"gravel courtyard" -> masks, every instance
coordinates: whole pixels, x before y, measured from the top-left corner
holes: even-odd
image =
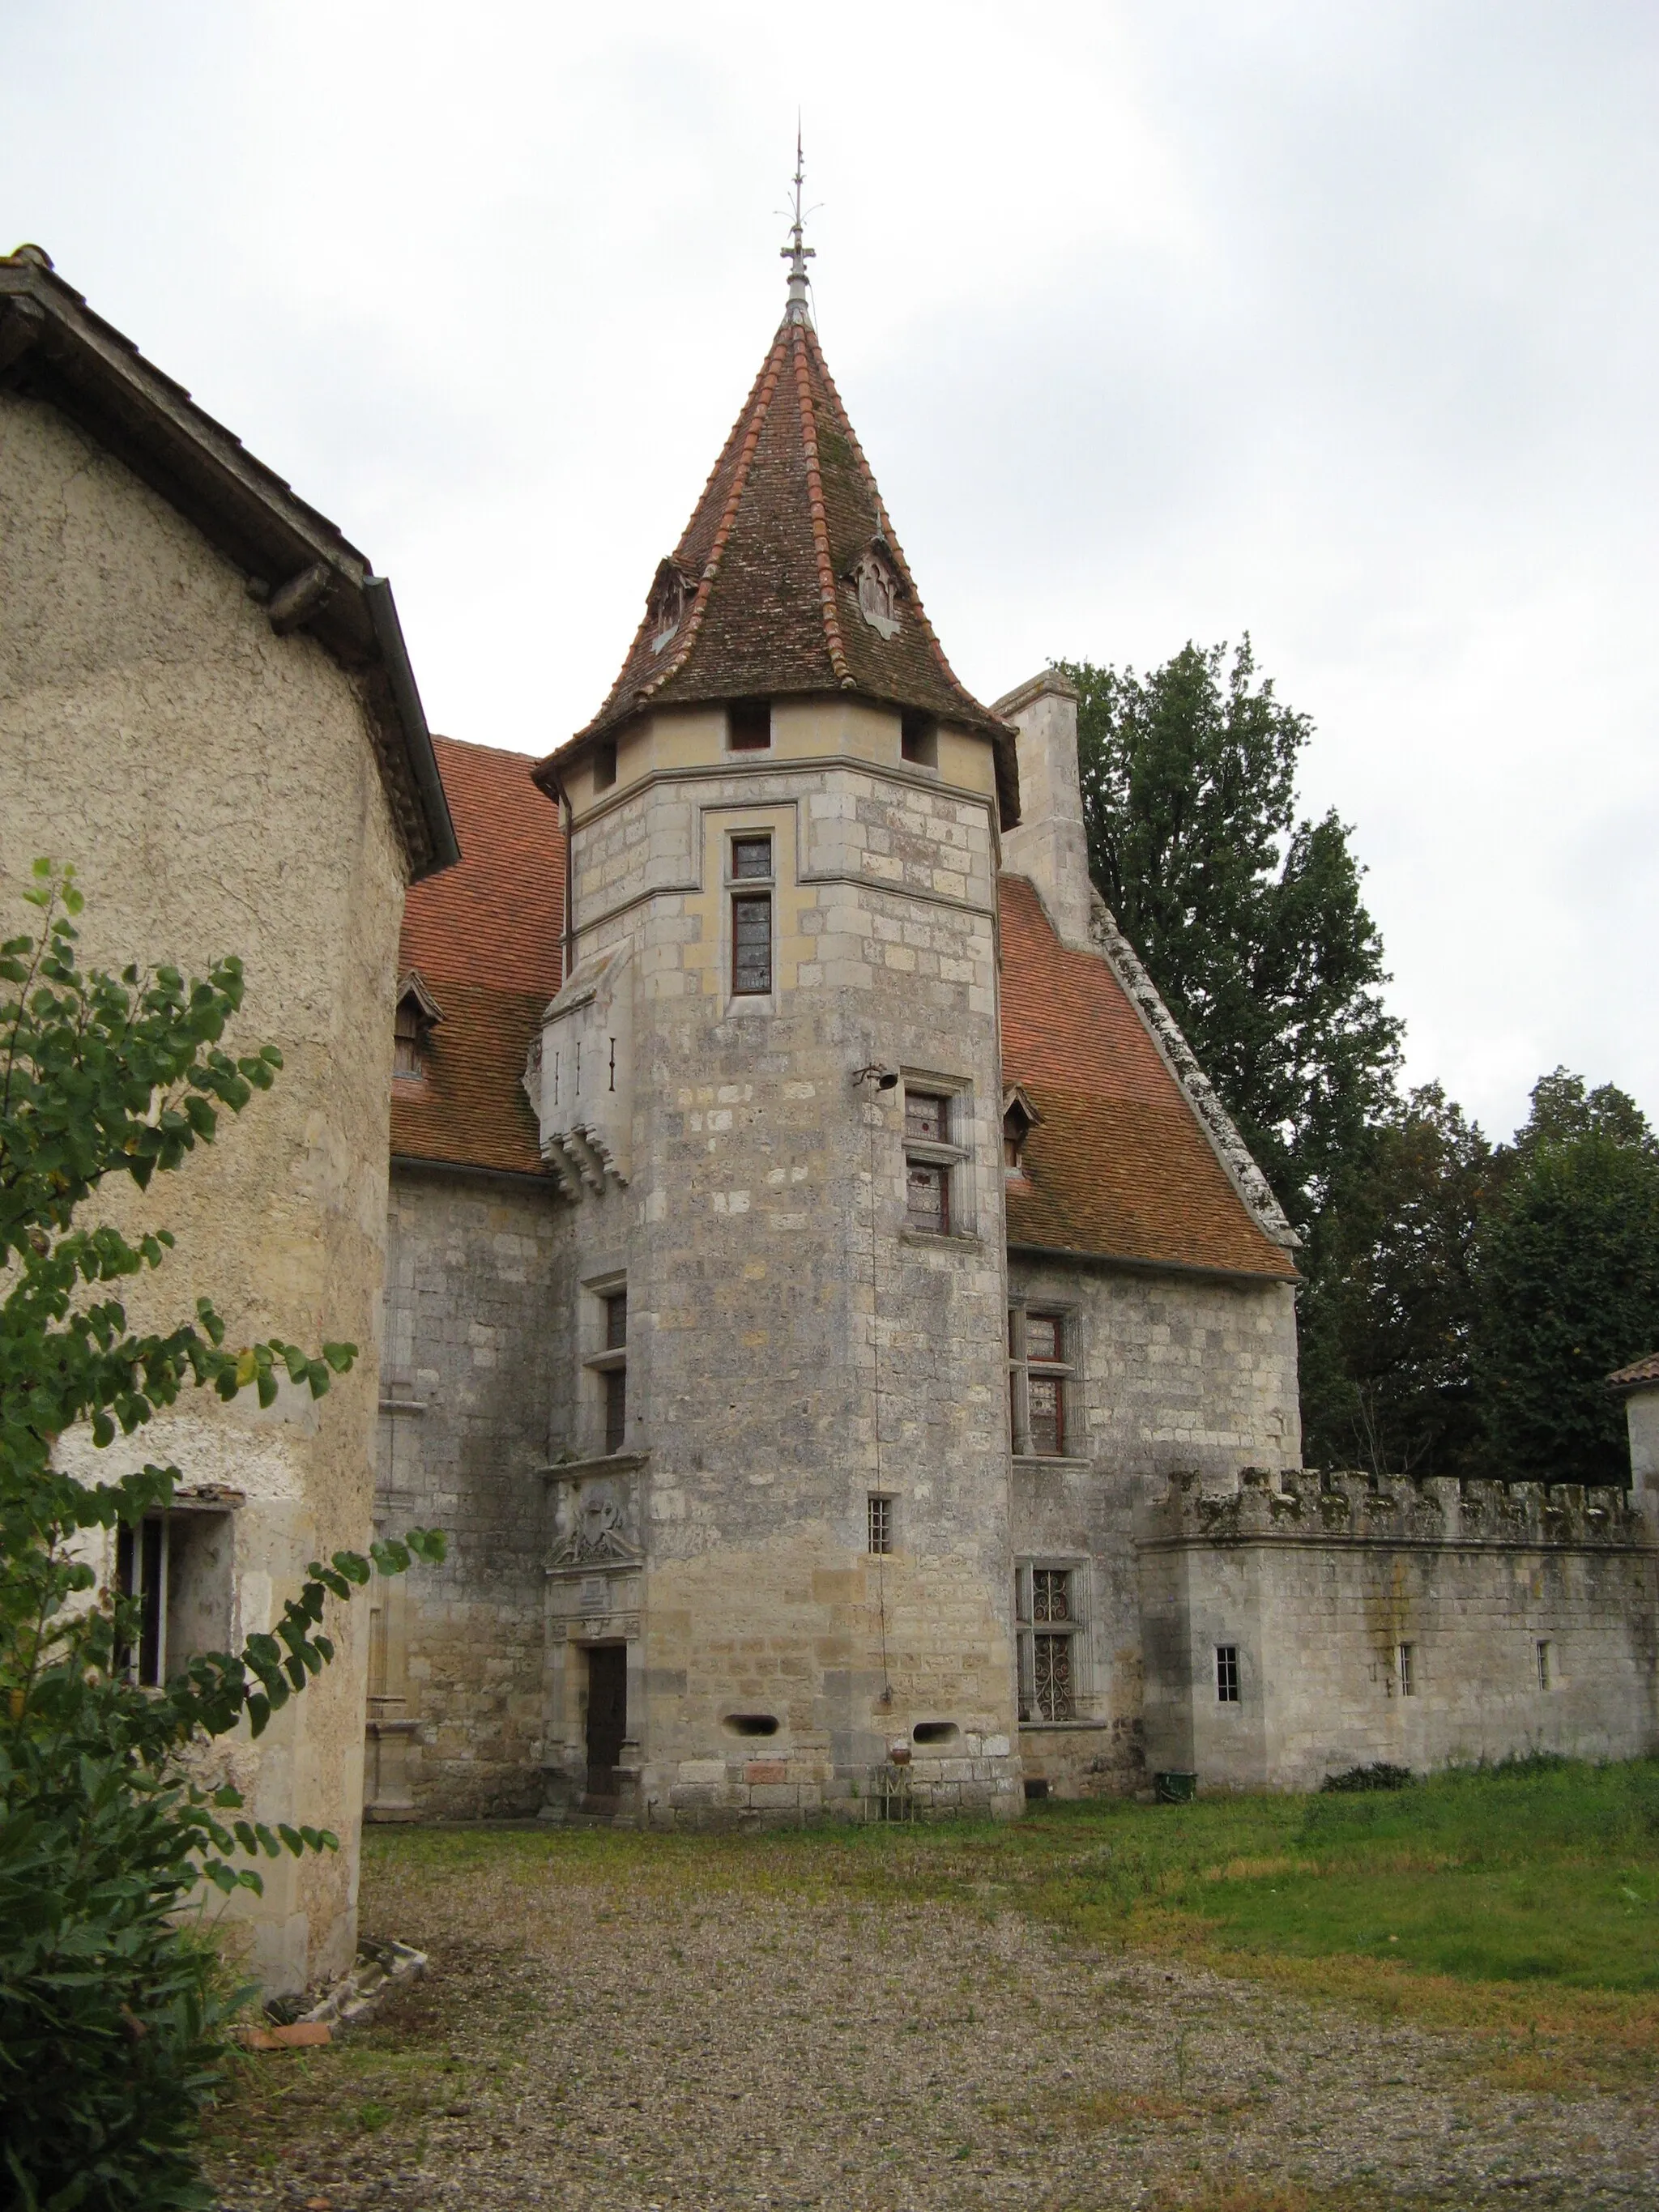
[[[1644,2089],[1543,2094],[1498,2085],[1471,2039],[1369,2021],[1146,1955],[1079,1948],[996,1900],[872,1899],[853,1885],[800,1890],[757,1848],[750,1878],[709,1881],[684,1850],[598,1870],[574,1853],[488,1856],[454,1870],[404,1859],[395,1844],[369,1857],[362,1924],[428,1949],[430,1977],[396,1997],[378,2022],[327,2052],[247,2059],[243,2087],[218,2122],[212,2172],[224,2209],[451,2207],[487,2212],[542,2204],[587,2212],[707,2208],[1199,2207],[1208,2212],[1310,2212],[1326,2206],[1650,2207],[1659,2196],[1659,2113]]]

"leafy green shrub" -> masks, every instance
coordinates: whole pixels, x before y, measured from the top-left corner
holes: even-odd
[[[234,1789],[208,1790],[185,1770],[188,1747],[246,1721],[253,1735],[333,1657],[325,1605],[368,1583],[370,1562],[350,1552],[313,1563],[272,1634],[251,1637],[240,1652],[202,1655],[158,1692],[137,1686],[126,1662],[140,1629],[136,1604],[105,1591],[80,1553],[87,1531],[137,1526],[170,1501],[179,1471],[154,1464],[109,1484],[82,1484],[52,1464],[57,1438],[83,1425],[98,1447],[133,1432],[190,1388],[275,1401],[281,1373],[319,1397],[356,1358],[353,1346],[328,1344],[316,1356],[275,1340],[231,1351],[210,1303],[199,1299],[193,1324],[137,1335],[111,1285],[161,1265],[172,1238],[160,1231],[131,1243],[112,1226],[76,1227],[76,1211],[113,1175],[144,1187],[215,1138],[219,1109],[240,1113],[282,1065],[274,1047],[233,1060],[218,1042],[244,992],[240,963],[229,958],[188,984],[175,969],[82,974],[76,964],[73,874],[39,862],[27,898],[43,915],[39,933],[1,943],[0,1115],[0,2170],[27,2212],[158,2212],[210,2203],[191,2150],[199,2112],[219,2081],[229,2016],[243,1996],[188,1906],[204,1892],[261,1887],[252,1859],[338,1847],[327,1831],[249,1823]],[[385,1573],[444,1556],[441,1535],[418,1529],[372,1553]]]
[[[1327,1776],[1321,1786],[1323,1793],[1350,1793],[1389,1791],[1409,1788],[1415,1779],[1410,1769],[1380,1761],[1359,1765]]]

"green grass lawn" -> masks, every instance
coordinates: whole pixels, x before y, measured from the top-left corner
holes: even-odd
[[[1627,1995],[1659,1990],[1659,1759],[1605,1766],[1545,1759],[1443,1775],[1394,1793],[1207,1799],[1188,1806],[1148,1807],[1112,1800],[1034,1806],[1023,1821],[812,1829],[725,1838],[562,1830],[416,1829],[368,1832],[368,1850],[410,1869],[459,1871],[481,1855],[511,1859],[523,1881],[552,1878],[704,1889],[749,1885],[824,1892],[858,1889],[876,1903],[932,1896],[993,1911],[1011,1906],[1060,1923],[1080,1940],[1120,1942],[1180,1935],[1241,1959],[1348,1957],[1474,1983],[1540,1984]]]
[[[1023,1911],[1085,1945],[1159,1950],[1226,1975],[1261,1980],[1304,1996],[1474,2036],[1484,2065],[1518,2088],[1571,2078],[1608,2085],[1659,2078],[1659,1759],[1605,1766],[1542,1759],[1442,1775],[1395,1793],[1212,1798],[1186,1806],[1146,1806],[1112,1800],[1035,1805],[1021,1821],[820,1827],[734,1837],[481,1827],[371,1830],[366,1838],[366,1921],[380,1892],[402,1926],[426,1885],[463,1883],[471,1867],[518,1885],[580,1882],[623,1911],[632,1894],[680,1895],[694,1911],[716,1909],[720,1892],[756,1888],[811,1897],[858,1895],[875,1913],[927,1899],[989,1917]]]

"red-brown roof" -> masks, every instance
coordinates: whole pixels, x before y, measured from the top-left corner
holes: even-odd
[[[1617,1370],[1607,1377],[1607,1382],[1616,1389],[1628,1389],[1659,1383],[1659,1352],[1656,1352]]]
[[[442,1012],[428,1041],[422,1081],[395,1080],[391,1118],[393,1155],[541,1174],[536,1119],[520,1081],[532,1038],[560,981],[566,855],[556,808],[530,779],[533,763],[527,756],[438,738],[434,747],[463,854],[456,866],[412,888],[407,897],[399,955],[399,971],[417,970]]]
[[[1000,879],[1004,1082],[1021,1085],[1042,1115],[1024,1147],[1028,1179],[1007,1187],[1009,1242],[1160,1265],[1295,1279],[1290,1255],[1264,1233],[1232,1186],[1189,1105],[1104,957],[1060,945],[1029,880],[1006,874]]]
[[[849,690],[982,730],[997,747],[1000,800],[1005,827],[1018,820],[1018,773],[1012,732],[960,685],[933,632],[866,461],[808,322],[785,318],[672,557],[660,565],[641,624],[611,690],[596,718],[545,764],[551,774],[574,748],[647,706]],[[888,638],[861,615],[854,571],[874,548],[900,580],[897,633]]]

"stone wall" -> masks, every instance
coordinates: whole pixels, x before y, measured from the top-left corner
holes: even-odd
[[[1026,1779],[1062,1796],[1144,1788],[1141,1596],[1136,1563],[1136,1521],[1148,1483],[1159,1486],[1170,1469],[1198,1464],[1218,1480],[1249,1464],[1292,1466],[1300,1456],[1294,1300],[1290,1285],[1036,1260],[1015,1251],[1009,1259],[1009,1297],[1016,1310],[1064,1316],[1071,1376],[1066,1386],[1067,1457],[1017,1456],[1013,1463],[1013,1554],[1073,1570],[1084,1611],[1073,1721],[1024,1723],[1019,1738]]]
[[[0,392],[0,866],[8,933],[25,921],[13,894],[37,854],[74,861],[88,897],[82,949],[93,963],[205,966],[223,952],[245,959],[249,990],[231,1048],[275,1041],[286,1060],[278,1083],[179,1174],[107,1200],[126,1226],[167,1225],[178,1242],[160,1274],[132,1284],[125,1302],[137,1325],[190,1314],[198,1294],[212,1294],[235,1341],[274,1334],[306,1344],[351,1340],[363,1356],[319,1404],[287,1390],[268,1415],[190,1402],[128,1446],[84,1457],[87,1475],[113,1474],[135,1459],[173,1457],[188,1484],[221,1483],[246,1500],[234,1511],[234,1634],[267,1629],[313,1556],[365,1543],[369,1533],[391,1052],[389,1011],[405,874],[365,718],[349,678],[312,638],[275,635],[238,572],[160,498],[50,407]],[[259,1744],[233,1739],[223,1749],[258,1819],[326,1825],[343,1838],[340,1853],[268,1865],[262,1902],[240,1891],[233,1908],[253,1922],[255,1960],[269,1988],[293,1989],[349,1963],[354,1943],[368,1612],[361,1606],[331,1611],[337,1663],[275,1719]]]
[[[1544,1750],[1618,1759],[1652,1751],[1659,1736],[1658,1547],[1652,1526],[1622,1491],[1532,1485],[1277,1474],[1261,1469],[1222,1486],[1196,1474],[1178,1475],[1144,1511],[1139,1529],[1146,1683],[1146,1756],[1150,1767],[1195,1771],[1201,1789],[1314,1788],[1329,1772],[1379,1759],[1419,1770]],[[1239,1698],[1224,1703],[1218,1694],[1217,1648],[1237,1653]]]
[[[569,1294],[566,1200],[531,1179],[400,1161],[392,1170],[375,1522],[387,1534],[412,1524],[441,1527],[449,1539],[445,1566],[375,1586],[376,1630],[369,1686],[369,1818],[519,1816],[540,1805],[544,1574],[544,1479],[555,1371],[562,1374]]]

